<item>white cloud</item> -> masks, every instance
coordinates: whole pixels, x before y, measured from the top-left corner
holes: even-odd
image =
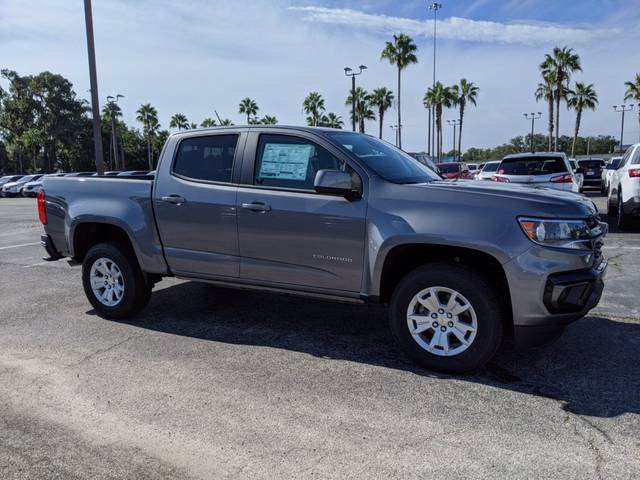
[[[438,36],[445,39],[467,41],[517,43],[533,45],[555,43],[579,44],[612,35],[614,31],[610,29],[585,29],[561,25],[519,22],[515,23],[503,23],[488,21],[480,21],[456,17],[449,17],[437,21]],[[390,33],[400,31],[411,35],[431,37],[433,30],[433,22],[392,16],[371,14],[351,9],[329,8],[314,6],[296,6],[289,9],[301,12],[305,20],[327,24],[342,25]]]

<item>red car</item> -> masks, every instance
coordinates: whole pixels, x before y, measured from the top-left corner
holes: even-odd
[[[446,163],[441,163],[437,164],[438,170],[439,168],[441,174],[445,176],[449,179],[472,179],[473,176],[466,163],[462,162],[450,162]]]

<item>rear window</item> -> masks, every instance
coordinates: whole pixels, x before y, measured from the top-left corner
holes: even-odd
[[[207,181],[230,183],[231,179],[233,162],[238,134],[229,135],[200,136],[185,139],[180,144],[173,168],[173,172],[178,175],[192,179]]]
[[[495,172],[500,164],[501,163],[497,162],[495,163],[488,163],[483,167],[482,172]]]
[[[453,173],[458,172],[460,168],[458,164],[438,164],[438,167],[441,173]]]
[[[578,162],[581,168],[593,169],[597,169],[602,168],[603,162],[600,160],[582,160]]]
[[[541,175],[546,175],[556,173],[563,173],[568,171],[564,161],[561,157],[532,157],[526,158],[522,157],[520,158],[515,158],[503,159],[497,172],[498,174],[530,176]]]

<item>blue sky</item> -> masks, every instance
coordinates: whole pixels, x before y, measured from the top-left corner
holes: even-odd
[[[350,86],[341,69],[363,63],[370,67],[357,81],[368,90],[384,85],[395,91],[395,68],[379,59],[385,41],[394,33],[409,33],[419,46],[419,64],[410,66],[403,74],[403,145],[410,150],[424,150],[427,115],[421,100],[431,80],[432,23],[424,1],[357,0],[335,1],[239,0],[235,1],[199,0],[93,0],[100,97],[104,101],[107,95],[124,94],[121,102],[127,122],[135,125],[135,109],[148,101],[158,108],[161,124],[167,128],[171,114],[180,112],[196,123],[213,114],[213,109],[240,124],[243,117],[237,113],[239,101],[247,95],[257,100],[261,114],[276,115],[281,123],[296,124],[304,122],[301,104],[308,91],[316,90],[326,98],[327,109],[349,119],[344,102]],[[539,80],[537,66],[552,46],[570,44],[581,56],[584,70],[573,79],[595,84],[601,99],[599,110],[585,113],[581,134],[619,134],[619,117],[610,106],[623,100],[624,82],[640,71],[640,1],[625,0],[601,1],[522,0],[441,0],[443,7],[439,13],[438,78],[449,85],[464,77],[480,86],[479,107],[469,110],[465,118],[464,146],[494,146],[529,131],[522,112],[541,111],[545,114],[537,130],[542,131],[546,119],[545,104],[536,104],[532,94]],[[82,0],[0,0],[0,66],[25,74],[48,70],[63,74],[72,80],[79,95],[86,96],[89,87]],[[625,141],[638,138],[639,130],[636,110],[625,127]],[[561,134],[573,133],[574,114],[561,110]],[[394,139],[390,126],[395,111],[386,115],[385,137]],[[368,132],[378,131],[374,122],[367,123]],[[450,149],[450,132],[446,130],[445,147]],[[455,118],[455,111],[445,111],[444,118]]]

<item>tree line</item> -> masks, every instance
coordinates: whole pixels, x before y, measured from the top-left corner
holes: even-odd
[[[2,69],[0,75],[8,84],[6,91],[0,85],[0,173],[94,170],[94,157],[89,102],[76,94],[70,81],[60,75],[46,71],[35,75],[22,76],[13,70]],[[534,150],[563,151],[573,156],[586,153],[588,142],[592,153],[609,153],[615,143],[612,137],[598,136],[589,140],[578,135],[584,112],[597,109],[598,96],[593,83],[571,82],[572,76],[582,69],[580,57],[570,47],[557,47],[545,56],[538,68],[542,79],[534,93],[535,100],[547,102],[548,136],[533,136]],[[109,169],[153,169],[159,152],[170,133],[161,126],[156,109],[149,103],[142,104],[136,111],[137,126],[128,126],[122,118],[122,110],[113,99],[103,106],[102,119],[103,154]],[[349,92],[344,104],[351,107],[348,113],[360,132],[365,133],[365,121],[378,119],[378,136],[382,139],[386,112],[395,105],[396,115],[397,145],[402,148],[402,115],[401,108],[402,74],[407,67],[418,62],[417,47],[411,37],[400,33],[385,43],[380,55],[380,61],[387,61],[396,68],[396,92],[383,85],[369,92],[362,87]],[[434,111],[436,146],[434,156],[443,157],[443,110],[449,108],[457,109],[457,143],[449,154],[459,156],[462,151],[462,135],[466,109],[477,104],[480,87],[463,77],[458,84],[447,86],[438,81],[427,89],[422,100],[424,106]],[[319,92],[311,91],[303,101],[302,107],[307,125],[340,128],[344,126],[343,118],[331,111],[327,111],[325,100]],[[531,134],[490,149],[469,148],[462,158],[466,160],[498,159],[503,152],[523,151],[521,141],[532,142]],[[168,128],[181,130],[234,124],[229,118],[205,118],[199,123],[190,121],[183,113],[176,113],[169,119]],[[246,124],[278,124],[277,117],[270,115],[257,116],[260,110],[256,101],[247,96],[238,104],[238,113],[246,118]],[[559,135],[560,112],[563,101],[575,114],[573,138]],[[640,102],[640,73],[631,81],[624,82],[626,99]]]

